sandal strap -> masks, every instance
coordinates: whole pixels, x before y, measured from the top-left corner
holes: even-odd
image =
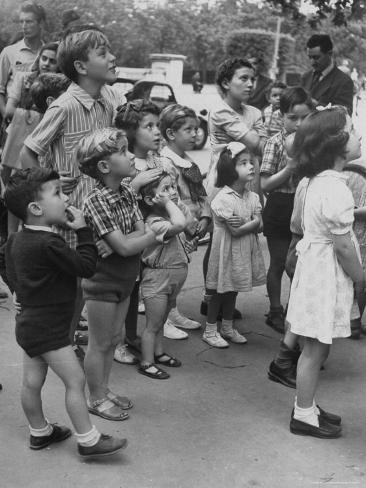
[[[151,364],[144,365],[140,365],[141,368],[145,371],[151,367],[154,367],[157,371],[153,373],[150,373],[150,374],[158,376],[165,373],[165,372],[154,363],[149,363]]]
[[[108,410],[114,406],[113,402],[108,398],[106,397],[102,398],[104,399],[100,399],[95,401],[90,404],[91,407],[99,411],[99,412],[103,412],[107,410]]]

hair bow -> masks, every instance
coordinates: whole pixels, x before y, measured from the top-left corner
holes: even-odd
[[[330,103],[329,103],[325,106],[320,105],[316,107],[317,112],[318,111],[322,111],[332,108],[332,104]]]
[[[226,147],[231,153],[232,158],[234,158],[240,153],[246,150],[246,146],[243,144],[239,142],[233,141],[234,142],[230,142]]]

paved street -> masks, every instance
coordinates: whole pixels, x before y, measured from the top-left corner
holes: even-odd
[[[0,379],[4,388],[0,395],[0,488],[86,488],[90,486],[104,488],[302,488],[321,486],[365,488],[366,484],[365,446],[366,442],[366,404],[365,399],[366,341],[336,340],[321,378],[317,401],[325,409],[343,415],[343,437],[335,440],[323,440],[292,435],[288,428],[295,391],[267,380],[267,368],[277,349],[280,337],[263,322],[268,306],[265,287],[261,286],[250,293],[239,295],[238,305],[245,318],[235,325],[247,336],[248,344],[243,346],[233,345],[227,350],[210,349],[201,339],[201,331],[193,331],[187,341],[165,340],[165,349],[183,361],[183,367],[171,370],[171,378],[166,381],[151,380],[137,373],[136,367],[114,364],[111,383],[115,390],[130,397],[134,403],[130,419],[124,422],[109,422],[93,416],[96,426],[104,432],[124,436],[129,439],[129,447],[120,454],[102,461],[86,462],[76,457],[76,442],[73,438],[39,452],[31,451],[27,446],[28,429],[19,401],[21,378],[21,352],[14,340],[14,314],[11,300],[2,303],[0,310]],[[205,247],[200,247],[194,255],[185,287],[179,298],[179,308],[188,316],[203,322],[199,309],[202,293],[202,278],[201,265]],[[50,421],[71,425],[65,411],[62,383],[50,373],[44,392],[45,411]],[[209,151],[205,149],[192,155],[203,169],[208,162]],[[366,108],[363,102],[356,125],[362,129],[366,120]],[[283,304],[287,301],[288,287],[287,281],[283,291]],[[144,318],[140,316],[139,328],[143,326]]]

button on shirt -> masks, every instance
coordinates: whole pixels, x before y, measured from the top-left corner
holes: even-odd
[[[52,166],[57,171],[69,172],[70,176],[79,178],[79,183],[73,192],[69,195],[70,203],[80,209],[84,200],[95,184],[95,180],[80,173],[75,156],[75,150],[78,143],[84,136],[97,129],[112,126],[116,107],[124,101],[124,96],[118,97],[117,92],[108,86],[103,86],[98,99],[94,99],[76,83],[71,83],[67,91],[51,104],[41,121],[31,135],[26,138],[24,144],[39,156],[44,156],[50,149]],[[76,245],[76,235],[67,230],[63,235],[68,243],[72,246]]]
[[[119,230],[126,235],[134,231],[134,225],[143,218],[138,206],[136,198],[131,189],[126,185],[121,183],[119,190],[116,192],[99,181],[85,200],[83,211],[87,225],[93,229],[94,236],[98,240],[102,239],[105,235],[117,230]]]
[[[16,73],[19,72],[31,71],[33,65],[38,55],[39,50],[36,52],[32,51],[25,43],[23,39],[12,45],[5,47],[0,54],[0,94],[6,95],[8,92],[14,80]]]

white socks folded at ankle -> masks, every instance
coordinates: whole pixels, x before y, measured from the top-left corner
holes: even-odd
[[[75,436],[79,445],[87,447],[91,447],[97,444],[99,440],[101,435],[94,425],[90,431],[83,434],[79,434],[75,433]],[[40,429],[36,429],[29,426],[30,434],[34,437],[43,437],[51,435],[53,431],[53,427],[46,418],[46,426]]]
[[[295,397],[294,413],[294,417],[295,419],[309,424],[314,426],[319,427],[319,421],[318,416],[320,412],[319,411],[318,407],[316,405],[315,400],[313,400],[313,404],[311,407],[307,408],[302,408],[298,407],[297,403],[297,399]]]

